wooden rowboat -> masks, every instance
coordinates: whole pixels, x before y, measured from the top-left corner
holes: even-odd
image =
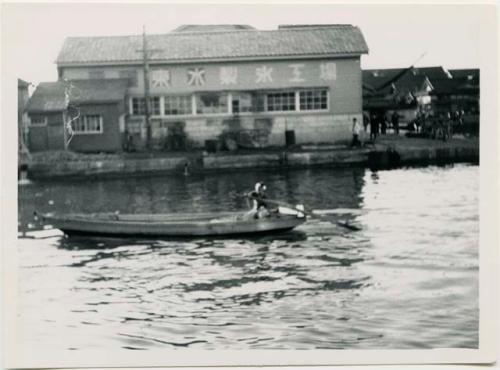
[[[230,212],[222,212],[220,213],[146,214],[127,214],[107,213],[85,214],[54,214],[50,213],[41,215],[41,219],[45,224],[49,224],[67,234],[86,234],[120,236],[162,236],[179,237],[202,236],[219,236],[245,234],[256,234],[288,231],[303,223],[306,219],[302,214],[285,214],[277,213],[267,217],[257,219],[242,213]]]

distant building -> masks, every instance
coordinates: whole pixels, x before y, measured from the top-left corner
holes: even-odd
[[[383,69],[363,70],[363,110],[370,112],[375,112],[379,114],[391,113],[396,110],[400,117],[402,123],[409,122],[415,119],[418,111],[430,107],[431,98],[430,96],[433,86],[428,76],[416,68],[408,69]],[[433,70],[434,74],[440,73]]]
[[[480,73],[479,69],[457,69],[449,71],[453,77],[451,80],[440,80],[435,82],[435,87],[431,93],[433,105],[437,111],[450,112],[463,111],[470,115],[479,115],[480,107],[479,101],[480,95]]]
[[[278,30],[260,31],[244,25],[224,25],[208,26],[186,25],[167,34],[147,36],[148,48],[152,50],[150,56],[150,100],[153,145],[158,149],[180,149],[184,147],[205,147],[209,143],[227,136],[238,143],[257,147],[280,146],[290,143],[346,142],[351,139],[351,126],[353,117],[362,118],[362,83],[360,57],[369,51],[360,29],[350,25],[294,26],[281,26]],[[146,136],[142,45],[142,36],[67,38],[57,59],[59,82],[39,85],[29,110],[34,122],[33,126],[45,127],[47,139],[37,135],[37,148],[55,149],[63,139],[62,125],[69,106],[64,103],[64,89],[72,83],[75,87],[70,98],[73,106],[82,109],[82,115],[76,123],[76,134],[69,149],[83,151],[115,151],[124,146],[124,140],[132,142],[135,148],[144,148]],[[73,96],[84,81],[93,93],[79,100]],[[56,111],[50,104],[56,91],[57,96]],[[113,94],[111,103],[109,94],[98,94],[101,89]]]
[[[21,153],[27,151],[27,136],[29,123],[29,119],[28,115],[26,111],[26,107],[29,100],[29,87],[30,83],[25,81],[21,79],[18,79],[18,151]]]
[[[403,123],[413,121],[421,110],[436,114],[452,112],[461,109],[469,113],[479,113],[479,69],[455,70],[447,70],[440,66],[436,67],[423,67],[402,69],[377,69],[363,70],[363,109],[367,112],[376,112],[385,114],[397,111]]]

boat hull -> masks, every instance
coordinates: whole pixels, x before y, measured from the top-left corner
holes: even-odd
[[[204,236],[245,235],[279,232],[290,230],[303,223],[306,219],[291,215],[275,215],[265,218],[257,219],[238,213],[210,214],[128,215],[106,214],[79,214],[57,215],[47,214],[42,216],[44,223],[49,224],[67,234],[85,234],[119,236],[160,236],[181,237]]]

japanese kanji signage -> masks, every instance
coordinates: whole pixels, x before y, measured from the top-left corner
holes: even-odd
[[[150,86],[154,89],[173,91],[185,89],[189,91],[201,88],[212,90],[219,89],[252,88],[298,86],[319,86],[337,81],[337,62],[319,61],[292,63],[284,61],[275,61],[264,63],[238,63],[222,65],[218,64],[193,65],[188,67],[178,66],[153,69],[150,75]]]
[[[226,85],[237,84],[238,70],[238,68],[234,66],[229,66],[231,67],[220,67],[219,72],[219,76],[221,85]]]
[[[156,88],[166,87],[170,86],[171,83],[170,78],[170,71],[168,70],[152,70],[151,73],[150,81],[151,87]]]
[[[273,68],[268,67],[264,65],[265,66],[257,67],[255,70],[256,75],[256,79],[255,81],[256,83],[260,83],[273,82],[272,74],[273,70]]]
[[[324,63],[320,64],[320,78],[327,81],[330,80],[336,80],[336,64],[332,62],[328,62],[330,63]]]
[[[205,70],[202,68],[195,68],[193,69],[188,69],[187,78],[188,84],[192,86],[203,86],[205,83]]]

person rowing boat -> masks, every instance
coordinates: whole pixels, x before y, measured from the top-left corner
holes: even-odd
[[[271,214],[266,201],[267,196],[265,192],[267,189],[264,183],[257,182],[255,185],[254,190],[250,192],[245,196],[252,201],[252,208],[247,214],[247,216],[259,219],[262,218],[269,217]]]

